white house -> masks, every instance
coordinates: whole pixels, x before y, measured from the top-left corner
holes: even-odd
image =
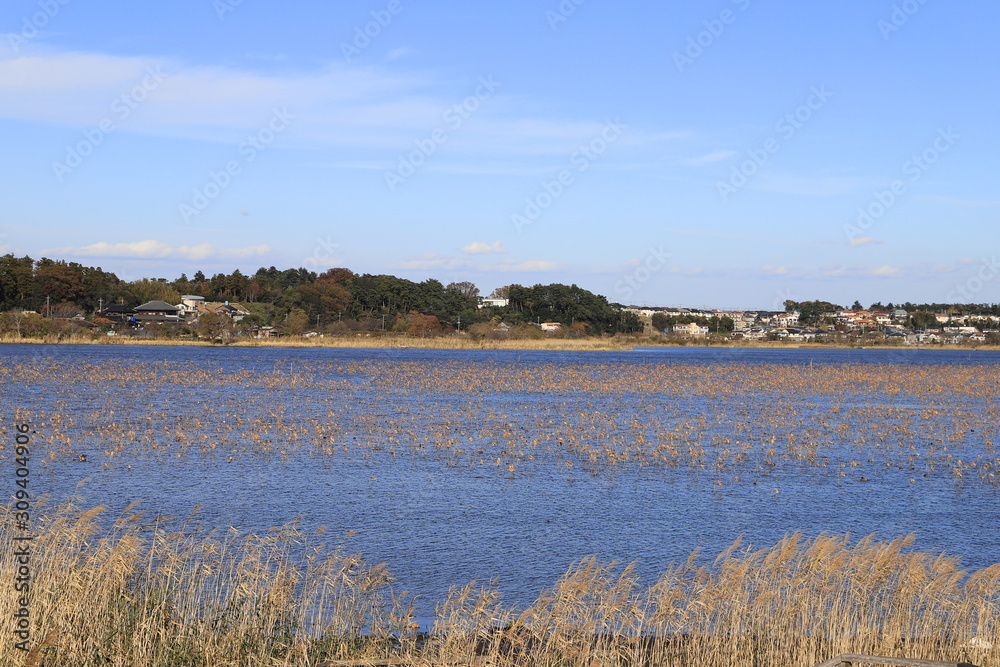
[[[509,303],[509,299],[501,298],[479,297],[478,308],[491,307],[495,307],[500,308],[507,307]]]

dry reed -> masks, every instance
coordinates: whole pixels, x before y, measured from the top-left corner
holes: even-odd
[[[754,550],[735,543],[712,563],[701,562],[697,554],[663,572],[651,586],[642,585],[633,567],[586,558],[572,565],[553,587],[522,611],[504,604],[496,585],[456,587],[440,605],[430,637],[418,636],[406,595],[394,595],[387,566],[366,564],[359,556],[321,546],[294,522],[257,537],[231,529],[220,537],[193,520],[149,520],[131,505],[111,526],[100,526],[103,506],[84,511],[70,504],[43,515],[35,541],[31,605],[34,650],[27,659],[7,641],[0,648],[0,664],[161,666],[312,665],[327,659],[394,657],[424,664],[557,665],[655,665],[715,667],[742,665],[813,665],[844,652],[970,662],[986,667],[998,664],[1000,640],[1000,563],[970,574],[960,569],[957,557],[911,550],[912,536],[882,542],[870,537],[852,543],[847,535],[789,536],[770,548]],[[0,595],[0,614],[11,619],[17,599],[10,585]],[[14,571],[10,548],[0,558],[3,572]],[[11,520],[0,531],[8,545],[14,533]]]

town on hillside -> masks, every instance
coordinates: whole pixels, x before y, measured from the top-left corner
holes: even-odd
[[[859,341],[895,343],[911,345],[997,342],[989,338],[1000,338],[1000,315],[991,313],[973,313],[910,311],[897,307],[891,310],[835,309],[806,313],[790,304],[785,311],[730,310],[631,306],[626,309],[648,321],[654,331],[686,339],[706,339],[714,336],[732,340],[762,341],[829,342]]]

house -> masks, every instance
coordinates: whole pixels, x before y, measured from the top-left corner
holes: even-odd
[[[251,332],[254,338],[275,338],[281,335],[273,326],[262,326]]]
[[[542,330],[548,332],[554,332],[558,331],[561,327],[561,323],[557,322],[544,322],[539,325]]]
[[[199,306],[205,303],[205,298],[200,296],[192,295],[182,295],[181,302],[178,306],[181,315],[185,317],[195,316],[197,315]]]
[[[178,322],[182,321],[179,308],[160,300],[154,300],[136,307],[135,310],[134,320],[138,322]]]
[[[229,316],[234,322],[238,322],[251,313],[238,304],[232,304],[228,301],[224,302],[204,302],[197,305],[197,316],[209,313],[217,313]]]
[[[137,312],[132,307],[121,304],[114,304],[97,313],[97,316],[107,319],[114,323],[131,322]]]
[[[502,308],[507,307],[509,303],[509,299],[503,298],[479,297],[478,300],[479,302],[477,306],[478,308],[491,307]]]
[[[708,327],[702,326],[695,323],[689,323],[687,324],[678,324],[673,327],[673,332],[681,336],[698,337],[706,337],[709,331]]]
[[[798,325],[800,311],[792,311],[790,312],[778,314],[775,318],[776,325],[785,327]]]

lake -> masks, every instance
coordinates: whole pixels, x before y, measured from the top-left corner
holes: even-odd
[[[32,487],[58,503],[76,495],[84,506],[107,504],[114,516],[135,499],[148,514],[196,514],[208,526],[258,532],[300,518],[305,528],[326,527],[328,537],[373,562],[387,562],[400,587],[420,596],[419,619],[426,625],[449,586],[496,578],[508,602],[526,605],[582,555],[631,562],[649,579],[699,546],[709,560],[739,537],[762,549],[789,533],[846,533],[892,538],[914,532],[916,549],[961,554],[964,567],[978,568],[1000,561],[996,440],[1000,355],[996,352],[713,348],[647,348],[618,352],[457,351],[412,349],[252,348],[2,345],[0,349],[4,443],[9,457],[15,423],[28,420],[37,432],[32,465]]]

